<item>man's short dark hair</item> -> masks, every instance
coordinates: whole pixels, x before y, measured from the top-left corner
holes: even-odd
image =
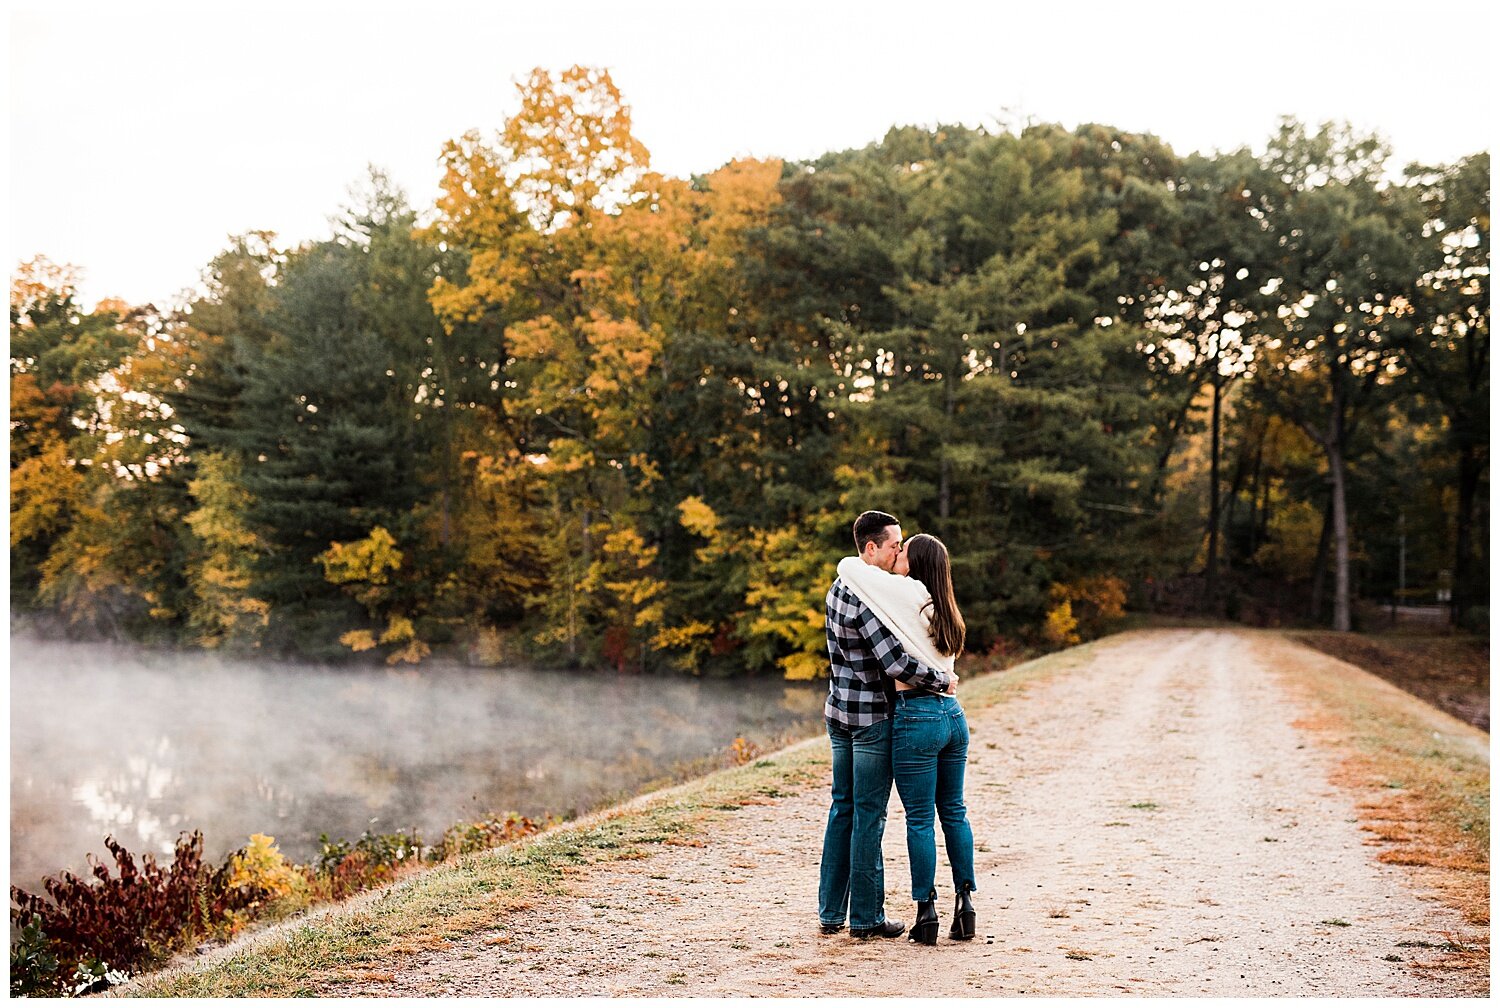
[[[856,552],[862,555],[866,543],[883,544],[886,537],[885,529],[900,524],[898,519],[887,513],[872,510],[864,512],[857,517],[853,525],[853,534],[856,546]]]

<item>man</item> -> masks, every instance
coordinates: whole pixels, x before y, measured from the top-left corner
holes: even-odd
[[[882,840],[892,782],[891,755],[892,678],[942,693],[955,686],[955,676],[926,666],[908,656],[898,640],[840,579],[835,580],[827,595],[825,624],[832,674],[825,714],[833,755],[832,799],[825,833],[819,891],[819,918],[824,934],[841,931],[847,915],[851,936],[896,938],[906,931],[902,922],[885,918]],[[903,538],[898,519],[880,511],[866,511],[855,520],[853,531],[857,553],[864,562],[890,572],[902,550]]]

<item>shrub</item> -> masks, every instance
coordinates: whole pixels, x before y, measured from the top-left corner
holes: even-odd
[[[1053,584],[1049,589],[1049,598],[1054,607],[1048,614],[1048,625],[1043,633],[1056,643],[1078,643],[1080,639],[1093,639],[1106,633],[1115,623],[1123,618],[1126,598],[1126,586],[1123,580],[1112,575],[1095,575],[1060,584]],[[1076,632],[1070,641],[1053,638],[1053,614],[1059,612],[1064,605],[1068,606],[1065,615],[1075,620]],[[1060,613],[1057,619],[1060,627],[1065,621]]]
[[[249,844],[229,857],[223,882],[227,906],[234,931],[250,920],[267,916],[281,916],[306,906],[310,898],[308,879],[304,871],[289,863],[276,846],[273,837],[258,833],[251,836]]]
[[[1043,630],[1043,636],[1049,642],[1056,645],[1065,646],[1076,644],[1081,641],[1077,631],[1078,622],[1072,613],[1071,601],[1063,600],[1047,613],[1046,620]]]
[[[43,882],[50,901],[12,886],[12,921],[23,933],[34,924],[32,947],[44,939],[50,955],[55,955],[63,972],[74,973],[83,965],[91,978],[85,986],[90,990],[103,978],[159,960],[206,925],[199,915],[199,891],[206,874],[202,859],[202,834],[197,832],[179,838],[171,867],[163,871],[152,854],[143,855],[139,870],[132,855],[110,836],[104,840],[116,863],[118,875],[112,878],[108,867],[89,855],[94,880],[82,879],[66,871]],[[31,969],[34,977],[44,964],[39,959]]]
[[[441,861],[455,855],[493,848],[540,831],[550,819],[541,824],[510,811],[503,818],[492,815],[476,822],[456,824],[445,831],[442,840],[427,853],[430,861]]]
[[[314,883],[317,897],[322,900],[340,900],[348,897],[382,881],[386,873],[377,867],[371,866],[365,854],[351,850],[328,867],[325,871],[315,874]]]
[[[312,875],[324,898],[339,899],[390,880],[401,865],[415,862],[419,857],[422,845],[418,834],[401,832],[377,834],[366,831],[354,843],[346,840],[331,841],[326,833],[320,835],[321,850]]]
[[[42,916],[32,913],[17,921],[17,934],[11,945],[10,956],[10,993],[14,996],[49,996],[59,994],[61,987],[58,957],[51,950],[51,943],[43,931]]]
[[[733,765],[743,765],[758,757],[762,752],[761,747],[755,743],[748,740],[741,736],[737,736],[729,748],[729,758]]]
[[[364,833],[357,841],[332,841],[323,833],[317,863],[309,868],[288,862],[269,835],[256,834],[214,871],[202,863],[203,836],[196,831],[179,839],[171,867],[164,871],[148,853],[138,870],[134,857],[111,837],[104,838],[119,870],[116,878],[90,855],[93,879],[81,879],[66,871],[43,882],[51,901],[12,886],[11,995],[58,996],[93,993],[124,981],[132,969],[154,964],[201,935],[229,936],[255,920],[284,916],[319,900],[340,899],[392,879],[402,868],[422,861],[424,849],[416,832]],[[514,813],[451,826],[437,846],[425,851],[427,860],[439,861],[453,855],[491,848],[530,835],[553,824],[551,815],[540,823]]]

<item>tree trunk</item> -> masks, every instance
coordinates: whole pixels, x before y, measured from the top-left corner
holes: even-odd
[[[1345,478],[1342,437],[1341,411],[1336,398],[1331,431],[1326,447],[1332,485],[1331,494],[1335,574],[1333,629],[1339,632],[1347,632],[1351,629],[1350,604],[1349,534],[1345,487]]]
[[[1165,488],[1166,468],[1171,459],[1176,443],[1196,395],[1192,392],[1175,412],[1166,427],[1156,459],[1153,479],[1152,500],[1159,505]]]
[[[1218,365],[1219,347],[1219,337],[1216,331],[1214,338],[1214,350],[1210,366],[1213,385],[1211,436],[1209,536],[1208,554],[1205,575],[1205,594],[1210,611],[1215,614],[1219,613],[1217,579],[1220,514],[1220,485],[1219,472],[1221,400],[1221,382]]]
[[[1272,481],[1268,473],[1261,487],[1261,503],[1259,511],[1259,523],[1257,527],[1257,543],[1266,543],[1269,539],[1269,520],[1271,507],[1270,500],[1271,485]]]
[[[956,407],[956,396],[954,390],[956,376],[951,372],[945,376],[945,401],[944,405],[945,419],[944,430],[940,447],[939,510],[939,525],[946,537],[949,533],[948,521],[951,511],[951,498],[952,466],[946,451],[946,439],[953,426]]]
[[[449,546],[451,539],[450,500],[450,490],[446,476],[440,495],[440,545],[445,549]]]
[[[1261,501],[1260,497],[1264,446],[1264,437],[1258,442],[1252,469],[1249,498],[1250,517],[1249,524],[1249,555],[1252,561],[1258,549],[1260,542]]]
[[[1253,429],[1247,432],[1239,447],[1234,464],[1233,473],[1227,493],[1221,493],[1221,527],[1224,531],[1223,558],[1222,568],[1226,571],[1234,567],[1235,545],[1232,536],[1240,506],[1240,496],[1245,484],[1246,476],[1253,471],[1249,459],[1251,455],[1250,446],[1254,434]],[[1249,504],[1251,511],[1251,521],[1253,526],[1255,501],[1253,484]],[[1249,555],[1254,552],[1253,543]]]
[[[1460,452],[1459,458],[1456,542],[1451,601],[1453,623],[1458,626],[1467,608],[1478,603],[1473,583],[1473,522],[1476,498],[1482,471],[1482,463],[1478,451],[1472,445],[1465,445]]]
[[[1333,503],[1331,493],[1325,504],[1319,543],[1314,563],[1310,617],[1314,622],[1322,620],[1321,604],[1326,584],[1326,573],[1328,565],[1328,557],[1332,536],[1332,515]]]
[[[947,535],[947,522],[950,514],[951,498],[951,463],[947,458],[943,458],[940,464],[939,509],[939,524]]]

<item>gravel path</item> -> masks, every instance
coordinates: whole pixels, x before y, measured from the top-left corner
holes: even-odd
[[[1082,664],[1003,704],[972,714],[968,798],[977,846],[979,937],[970,944],[946,939],[952,896],[943,860],[939,869],[941,936],[937,947],[819,935],[814,904],[827,785],[738,811],[697,837],[703,847],[665,845],[646,859],[605,864],[575,877],[571,896],[444,949],[376,966],[367,982],[340,985],[338,993],[374,995],[912,996],[1118,995],[1484,995],[1487,979],[1411,968],[1408,941],[1468,940],[1474,929],[1419,888],[1407,869],[1379,863],[1356,819],[1355,797],[1327,783],[1335,757],[1291,725],[1301,714],[1273,672],[1295,647],[1274,635],[1217,630],[1170,630],[1129,633],[1096,644]],[[885,841],[888,913],[910,923],[903,817],[894,792]],[[1297,648],[1300,660],[1335,661]]]

